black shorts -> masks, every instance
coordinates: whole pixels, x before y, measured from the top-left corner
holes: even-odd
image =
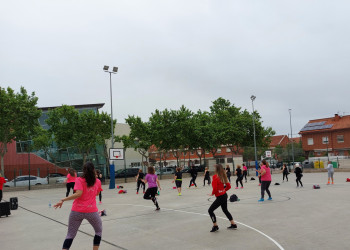
[[[144,199],[150,199],[155,197],[157,193],[158,189],[157,187],[151,187],[153,188],[148,188],[145,193],[144,195]]]
[[[175,183],[177,188],[181,188],[182,184],[182,181],[176,180]]]

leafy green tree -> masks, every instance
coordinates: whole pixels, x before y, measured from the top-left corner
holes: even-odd
[[[41,115],[41,111],[36,107],[38,99],[33,91],[29,96],[26,90],[22,86],[19,93],[15,93],[14,90],[9,87],[6,89],[0,87],[0,147],[1,169],[2,174],[4,175],[4,157],[7,152],[7,144],[11,143],[15,140],[19,141],[22,140],[28,140],[35,135],[38,127],[40,126],[38,120]]]
[[[150,126],[148,122],[143,122],[140,117],[130,116],[125,120],[128,125],[129,125],[130,129],[131,130],[129,135],[132,140],[135,141],[134,148],[136,150],[142,155],[142,158],[146,158],[145,159],[147,163],[149,156],[149,150],[152,145],[151,138],[151,133]],[[144,162],[143,159],[142,162]]]
[[[33,149],[36,150],[41,150],[44,152],[46,159],[52,158],[51,159],[56,165],[57,156],[56,151],[53,146],[54,140],[51,131],[43,129],[41,126],[38,131],[36,136],[33,139]]]
[[[62,105],[61,107],[51,110],[48,114],[47,124],[51,126],[49,130],[54,135],[54,139],[60,148],[75,147],[83,157],[83,163],[85,163],[90,151],[98,145],[104,144],[106,140],[110,138],[111,117],[106,113],[100,113],[92,111],[83,112],[79,113],[73,106]]]

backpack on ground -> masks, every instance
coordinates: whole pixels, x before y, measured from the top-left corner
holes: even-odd
[[[347,177],[346,182],[350,182],[350,178],[348,178]]]
[[[229,201],[230,199],[230,202],[240,201],[239,200],[237,196],[238,195],[233,194],[232,196],[231,194]]]
[[[253,178],[252,176],[250,180],[255,180],[254,176]]]
[[[316,189],[320,189],[320,186],[318,185],[313,185],[313,188]]]

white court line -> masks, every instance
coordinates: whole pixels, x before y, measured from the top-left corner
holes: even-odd
[[[236,221],[235,222],[237,223],[255,231],[268,239],[274,243],[280,250],[284,250],[284,248],[275,240],[266,234],[259,230],[243,223]],[[162,206],[161,210],[166,210],[178,212],[198,215],[205,216],[209,217],[209,215],[195,212],[192,212],[181,210],[167,208],[163,208]],[[131,204],[113,204],[115,205],[134,206],[144,207],[149,208],[154,208],[154,206],[150,206]],[[225,220],[227,220],[227,218],[216,216],[218,218]]]

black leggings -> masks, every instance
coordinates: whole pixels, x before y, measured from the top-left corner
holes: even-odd
[[[238,183],[240,183],[242,188],[243,186],[243,182],[242,184],[243,177],[244,176],[237,176],[236,183],[236,187],[238,187]]]
[[[265,189],[267,193],[270,198],[271,198],[271,194],[269,190],[269,187],[271,183],[271,181],[262,181],[261,188],[261,197],[263,200],[265,191]]]
[[[283,172],[283,180],[284,182],[285,176],[288,182],[288,173]]]
[[[71,183],[66,183],[67,192],[66,193],[66,197],[68,197],[70,192],[70,189],[72,189],[73,193],[75,193],[74,190],[74,188],[75,182],[69,182]]]
[[[101,203],[102,199],[102,190],[99,194],[99,200]]]
[[[227,172],[227,177],[230,183],[231,183],[231,172]]]
[[[143,192],[145,192],[145,183],[140,180],[138,180],[137,183],[137,192],[139,192],[140,185],[144,186],[143,187]]]
[[[154,198],[155,198],[155,196],[157,192],[158,188],[156,187],[151,187],[153,188],[148,188],[145,193],[143,198],[148,200]]]
[[[3,195],[3,190],[0,190],[0,202],[1,202]]]
[[[156,198],[155,197],[156,194],[158,189],[157,187],[151,187],[153,188],[148,188],[145,193],[143,198],[147,200],[150,200],[151,199],[156,207],[159,208],[159,206]]]
[[[195,182],[195,181],[197,177],[195,176],[194,178],[193,176],[190,182],[189,186],[190,188],[192,183],[197,187],[196,183]]]
[[[211,218],[213,223],[216,223],[216,217],[214,213],[214,212],[217,208],[221,206],[222,210],[225,214],[226,216],[230,221],[233,220],[232,216],[228,210],[227,207],[227,199],[228,197],[226,193],[225,194],[220,196],[216,197],[216,199],[212,204],[208,210],[208,212]]]
[[[208,185],[212,184],[211,183],[211,180],[209,176],[208,177],[204,177],[203,183],[205,187],[205,181],[207,180]]]
[[[243,171],[243,176],[245,179],[246,182],[247,180],[247,171]]]
[[[301,181],[302,176],[297,176],[296,182],[297,184],[298,187],[300,182],[301,187],[303,187],[303,185]],[[299,183],[298,184],[298,182],[299,182]]]

